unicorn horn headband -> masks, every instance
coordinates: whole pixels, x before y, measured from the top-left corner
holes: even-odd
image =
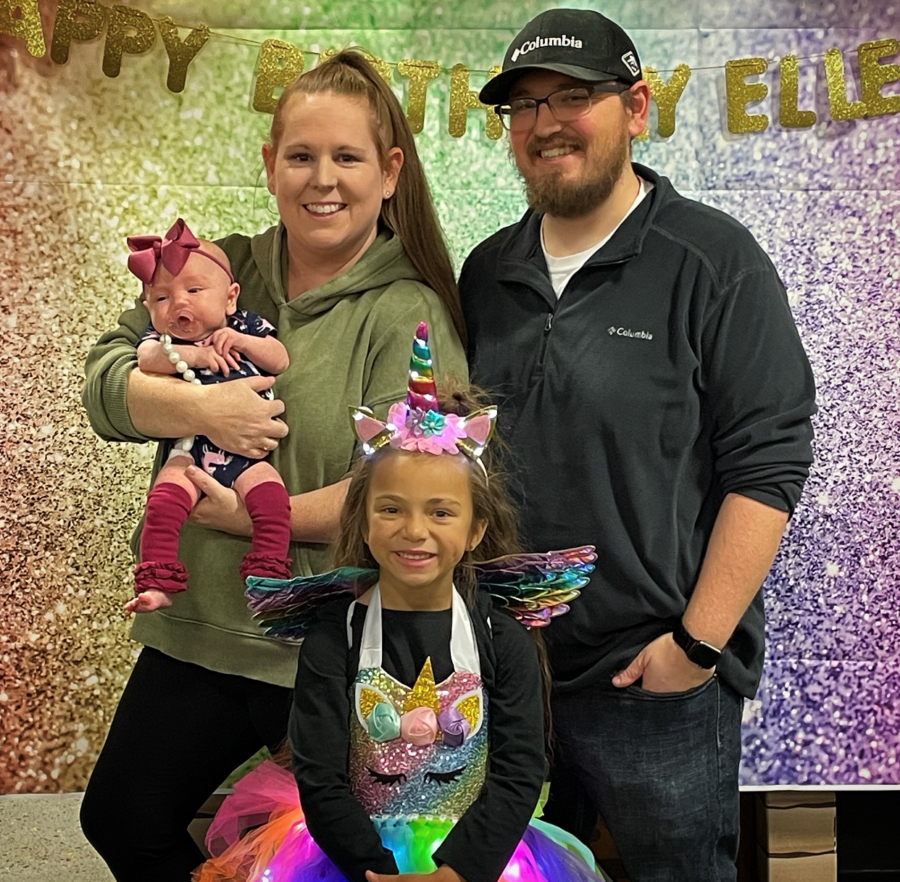
[[[137,236],[128,238],[127,243],[132,252],[128,258],[128,269],[146,285],[151,285],[160,263],[174,276],[178,275],[184,267],[191,254],[199,254],[214,262],[227,273],[231,284],[235,281],[231,271],[223,262],[200,247],[200,243],[183,220],[179,217],[163,239],[157,236]]]
[[[447,453],[455,455],[461,452],[477,463],[486,474],[481,455],[493,432],[497,414],[497,406],[490,406],[473,412],[466,417],[440,413],[433,371],[433,362],[428,342],[428,325],[423,321],[418,327],[412,350],[409,371],[407,399],[390,406],[387,423],[378,420],[369,408],[351,406],[350,411],[356,433],[362,443],[364,453],[370,454],[387,445],[397,449],[436,454]]]

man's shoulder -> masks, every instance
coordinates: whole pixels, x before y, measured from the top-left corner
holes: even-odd
[[[668,184],[663,191],[659,206],[654,213],[649,232],[663,238],[673,245],[682,247],[697,254],[712,265],[731,264],[737,257],[752,264],[767,265],[769,260],[753,233],[740,221],[726,211],[681,194]]]

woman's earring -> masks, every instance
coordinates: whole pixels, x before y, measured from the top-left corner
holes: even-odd
[[[385,190],[387,191],[384,191],[384,198],[387,199],[391,198],[393,192],[389,190]]]

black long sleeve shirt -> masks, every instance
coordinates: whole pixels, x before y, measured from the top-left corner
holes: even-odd
[[[815,411],[813,377],[775,267],[747,229],[726,214],[679,195],[667,180],[637,165],[634,171],[656,187],[569,282],[559,299],[552,288],[540,241],[541,216],[531,212],[479,245],[465,262],[460,280],[473,382],[488,388],[500,405],[500,428],[515,454],[510,469],[529,548],[557,548],[594,543],[599,554],[590,589],[547,634],[555,689],[570,690],[606,684],[644,645],[670,629],[683,613],[695,585],[716,516],[727,493],[737,493],[790,513],[797,503],[812,459],[810,417]],[[764,633],[762,597],[757,595],[727,646],[717,672],[743,695],[753,696],[762,668]]]
[[[489,755],[487,779],[480,795],[461,818],[433,856],[437,865],[448,864],[469,882],[496,882],[522,836],[539,797],[545,771],[541,674],[534,644],[524,628],[508,614],[493,607],[487,595],[481,596],[472,615],[485,690],[489,697],[488,720]],[[351,882],[364,882],[366,870],[389,874],[398,873],[391,851],[385,849],[369,817],[351,791],[348,767],[350,743],[351,687],[358,671],[359,648],[366,608],[358,603],[352,618],[353,647],[348,647],[347,602],[337,601],[322,613],[302,645],[289,728],[295,773],[310,834]],[[414,612],[382,610],[384,640],[382,666],[386,672],[410,688],[430,655],[437,683],[454,671],[449,654],[451,611]]]

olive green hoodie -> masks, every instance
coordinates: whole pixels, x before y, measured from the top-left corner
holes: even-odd
[[[290,432],[270,458],[293,496],[341,481],[353,463],[355,443],[347,406],[364,403],[383,416],[391,403],[404,397],[412,341],[419,321],[428,321],[437,374],[452,372],[465,379],[467,373],[464,351],[445,308],[408,261],[397,238],[382,232],[357,264],[346,273],[288,302],[286,296],[287,258],[281,224],[253,238],[235,234],[219,242],[230,258],[233,274],[241,286],[239,306],[263,316],[278,328],[278,336],[290,354],[291,366],[276,379],[275,394],[283,401]],[[237,568],[250,546],[250,540],[188,524],[181,534],[180,555],[190,574],[188,591],[173,596],[173,605],[165,610],[137,615],[131,636],[176,658],[217,671],[241,675],[284,686],[293,686],[297,647],[264,637],[248,613]],[[101,337],[88,356],[83,401],[95,431],[106,440],[148,441],[132,424],[126,405],[127,376],[136,365],[135,347],[150,321],[145,307],[140,303],[120,317],[119,327]],[[327,567],[325,546],[294,542],[291,552],[297,574],[319,572]],[[131,541],[138,547],[140,526]],[[153,476],[161,467],[158,454]]]

